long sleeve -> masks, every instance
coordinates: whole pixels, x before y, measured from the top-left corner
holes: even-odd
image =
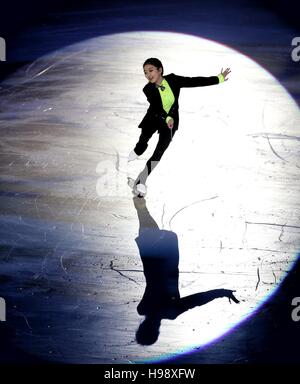
[[[207,86],[214,85],[219,83],[219,79],[218,76],[202,77],[201,76],[197,77],[187,77],[175,75],[176,77],[176,81],[180,88],[188,87],[192,87]]]

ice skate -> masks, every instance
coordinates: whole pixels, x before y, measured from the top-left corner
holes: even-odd
[[[134,161],[135,160],[139,157],[134,151],[133,149],[129,154],[128,157],[128,162]]]
[[[137,197],[145,197],[147,192],[147,190],[146,185],[140,183],[135,186],[135,192],[137,193]]]
[[[136,185],[134,179],[130,177],[127,178],[127,183],[130,188],[131,188],[133,195],[139,197],[143,197],[146,195],[147,191],[146,185],[140,183]]]

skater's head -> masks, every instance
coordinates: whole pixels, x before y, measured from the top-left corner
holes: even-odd
[[[160,60],[156,58],[149,58],[143,63],[143,68],[145,76],[149,82],[159,84],[161,83],[163,74],[163,66]]]

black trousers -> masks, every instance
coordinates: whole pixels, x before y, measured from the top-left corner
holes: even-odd
[[[156,147],[152,155],[146,164],[144,169],[139,175],[136,180],[135,185],[140,183],[145,184],[147,178],[157,165],[161,159],[164,153],[170,144],[171,140],[175,133],[175,131],[171,130],[166,126],[158,131],[159,135],[159,139]],[[152,136],[158,129],[152,130],[142,128],[142,131],[139,140],[134,149],[135,153],[139,156],[144,153],[148,146],[148,142]]]

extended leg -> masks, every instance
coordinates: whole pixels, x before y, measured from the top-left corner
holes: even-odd
[[[136,180],[136,185],[140,183],[145,184],[148,176],[153,170],[155,168],[162,157],[165,151],[168,147],[171,141],[171,137],[169,129],[163,129],[159,134],[159,140],[154,152],[150,158],[147,162],[145,167],[141,173],[139,175]]]

